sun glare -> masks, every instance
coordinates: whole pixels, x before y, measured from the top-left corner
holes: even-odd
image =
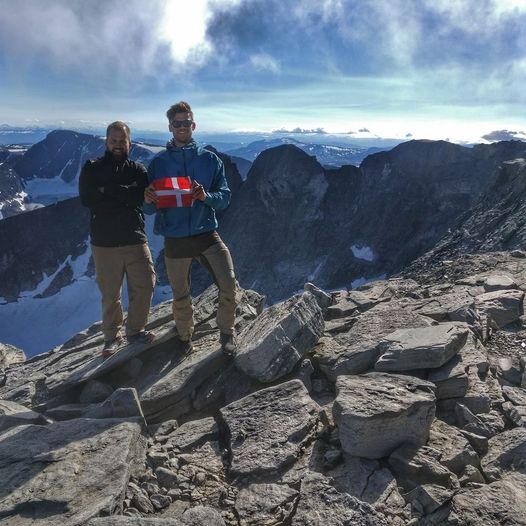
[[[172,57],[177,62],[182,63],[186,62],[192,50],[201,47],[207,47],[206,37],[207,0],[166,0],[165,7],[164,20],[161,26],[160,33],[161,38],[169,43]]]

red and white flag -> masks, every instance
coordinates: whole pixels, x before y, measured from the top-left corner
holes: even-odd
[[[158,200],[156,204],[158,208],[183,207],[191,207],[193,202],[192,197],[192,185],[189,177],[181,176],[176,177],[168,177],[154,180],[152,183],[158,197]]]

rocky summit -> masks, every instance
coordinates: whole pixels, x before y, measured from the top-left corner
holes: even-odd
[[[327,293],[307,283],[302,292],[267,308],[258,292],[240,289],[236,324],[238,349],[234,358],[222,355],[215,321],[216,289],[210,288],[195,300],[196,328],[192,353],[178,347],[169,302],[158,305],[152,312],[148,328],[157,335],[153,344],[129,344],[104,361],[101,356],[103,341],[98,323],[51,351],[28,359],[14,346],[0,345],[0,525],[173,526],[340,526],[526,526],[526,319],[523,308],[526,285],[526,253],[518,251],[469,255],[433,266],[426,271],[373,282],[356,289]]]

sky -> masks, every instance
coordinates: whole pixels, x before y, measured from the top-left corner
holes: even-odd
[[[197,130],[210,132],[294,130],[307,133],[311,130],[354,136],[444,139],[459,141],[492,140],[526,137],[526,0],[60,0],[0,0],[0,124],[53,126],[71,128],[99,127],[117,119],[124,120],[137,130],[167,130],[165,111],[178,100],[187,100],[194,108]]]

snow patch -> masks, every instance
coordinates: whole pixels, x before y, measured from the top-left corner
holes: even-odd
[[[59,177],[56,177],[51,179],[45,178],[35,178],[26,182],[25,187],[26,192],[30,195],[33,202],[40,203],[46,205],[53,204],[59,201],[78,196],[78,181],[75,179],[67,183]]]
[[[367,246],[352,245],[351,248],[353,254],[355,258],[361,259],[367,261],[374,261],[375,257],[373,252],[371,248]]]

